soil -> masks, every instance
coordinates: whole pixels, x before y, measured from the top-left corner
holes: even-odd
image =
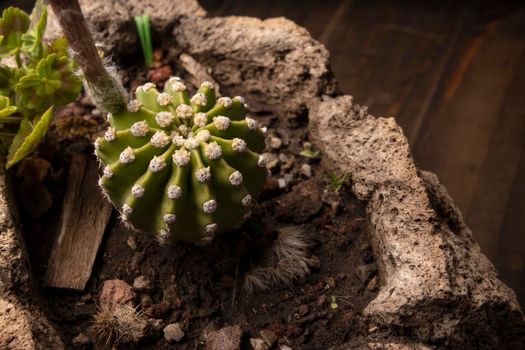
[[[242,328],[241,348],[251,349],[250,338],[261,338],[261,330],[276,339],[271,348],[287,345],[294,349],[323,349],[348,342],[354,337],[366,334],[369,330],[361,311],[376,295],[379,284],[377,270],[366,232],[364,208],[346,188],[348,184],[325,172],[319,160],[299,155],[308,141],[306,118],[284,119],[268,114],[251,115],[268,128],[267,151],[273,154],[274,163],[267,184],[260,197],[258,206],[241,226],[229,233],[217,237],[211,245],[199,247],[180,244],[163,248],[149,235],[124,227],[115,214],[108,227],[86,290],[82,292],[52,289],[43,289],[51,319],[56,323],[68,347],[79,333],[91,334],[93,314],[97,312],[101,290],[105,280],[120,279],[131,285],[141,275],[147,282],[145,287],[136,289],[135,307],[148,321],[147,330],[138,342],[118,345],[118,349],[185,349],[204,348],[207,334],[226,326],[238,325]],[[28,177],[34,176],[35,170],[18,171],[17,189],[32,266],[36,276],[43,276],[58,224],[70,155],[74,152],[92,153],[91,141],[105,128],[104,116],[84,98],[61,109],[44,146],[40,148],[38,157],[28,161],[48,162],[51,166],[48,172],[34,181],[51,200],[50,208],[43,214],[25,207],[24,203],[49,203],[31,195],[35,191],[24,188]],[[244,277],[265,261],[274,241],[290,227],[309,245],[307,254],[312,264],[308,275],[267,291],[248,292],[243,286]],[[132,89],[149,78],[160,84],[172,74],[177,73],[184,78],[184,73],[166,63],[172,60],[157,53],[157,65],[148,73],[136,65],[127,70],[126,84]],[[164,338],[163,327],[178,322],[186,335],[178,342],[169,342]],[[79,347],[92,348],[94,344],[86,344]]]

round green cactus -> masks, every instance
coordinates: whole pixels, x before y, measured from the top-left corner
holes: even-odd
[[[178,77],[171,77],[161,94],[151,82],[136,89],[136,98],[128,103],[127,111],[108,116],[110,126],[103,137],[97,139],[95,143],[96,153],[104,169],[99,183],[104,192],[119,210],[123,220],[140,229],[156,233],[160,241],[179,240],[189,242],[209,242],[216,233],[230,230],[240,223],[264,185],[267,174],[264,157],[260,154],[265,147],[263,131],[253,119],[246,117],[246,106],[242,97],[231,98],[226,97],[216,98],[213,86],[210,82],[204,82],[190,100],[185,84]]]

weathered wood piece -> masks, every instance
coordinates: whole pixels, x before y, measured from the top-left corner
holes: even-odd
[[[79,290],[83,290],[90,276],[95,258],[112,211],[112,206],[103,196],[97,185],[98,171],[96,162],[81,154],[73,155],[67,182],[61,220],[58,234],[51,253],[44,281],[46,287],[66,288]]]

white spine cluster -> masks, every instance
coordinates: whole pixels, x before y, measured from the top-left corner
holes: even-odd
[[[170,138],[164,131],[158,130],[151,138],[150,142],[154,147],[158,148],[162,148],[166,146],[170,143]]]
[[[181,147],[183,146],[186,140],[182,135],[178,134],[174,134],[172,137],[172,141],[176,146]]]
[[[242,205],[246,207],[248,207],[252,205],[253,201],[252,195],[248,194],[241,200]]]
[[[203,93],[197,92],[190,100],[192,104],[199,106],[205,106],[207,103],[207,99],[205,95]]]
[[[230,174],[229,178],[229,182],[234,186],[238,186],[242,184],[243,180],[243,177],[242,173],[238,171],[234,171],[234,172]]]
[[[267,164],[267,158],[265,154],[260,154],[258,160],[258,166],[262,168],[265,168]]]
[[[242,103],[243,104],[245,104],[245,99],[241,96],[235,96],[234,99]]]
[[[184,147],[189,150],[191,150],[196,149],[199,145],[199,140],[193,137],[190,137],[186,139],[184,143]]]
[[[132,214],[133,210],[129,205],[125,203],[122,208],[122,213],[127,216]]]
[[[204,152],[207,158],[211,160],[215,160],[219,159],[222,155],[222,148],[216,143],[218,142],[213,141],[205,146],[205,148]]]
[[[217,226],[219,226],[215,223],[210,224],[206,225],[205,230],[205,234],[211,236],[209,235],[213,236],[217,230]]]
[[[207,142],[210,138],[211,137],[211,133],[207,130],[202,130],[198,132],[196,136],[197,140],[201,142]]]
[[[211,178],[211,170],[209,166],[207,167],[198,169],[195,173],[196,179],[201,183],[207,183]]]
[[[231,122],[229,118],[224,116],[218,116],[214,118],[213,121],[214,124],[217,129],[223,131],[228,129],[230,125],[230,121]]]
[[[108,127],[104,135],[105,140],[109,142],[111,142],[115,140],[116,138],[116,129],[113,127]]]
[[[148,82],[143,85],[138,87],[136,91],[138,91],[137,92],[141,90],[145,92],[146,92],[152,89],[153,88],[155,88],[155,84],[151,83],[152,82]]]
[[[179,81],[175,81],[172,86],[172,92],[178,93],[177,92],[185,91],[186,90],[186,86],[183,82]]]
[[[176,220],[176,215],[171,213],[165,213],[163,216],[163,221],[167,224],[173,224]]]
[[[139,198],[143,197],[145,190],[145,189],[142,185],[138,184],[134,184],[131,190],[131,192],[133,197],[135,198]]]
[[[170,199],[179,199],[182,195],[182,189],[180,186],[174,185],[170,185],[167,190],[167,194]]]
[[[108,165],[104,168],[103,173],[106,178],[112,178],[113,176],[114,175],[112,170],[110,166]]]
[[[99,150],[100,146],[100,140],[98,137],[94,142],[94,146],[95,150]],[[95,153],[96,155],[96,152]]]
[[[155,117],[155,119],[158,125],[163,128],[168,127],[174,122],[174,115],[170,112],[162,111],[164,112],[159,112]]]
[[[159,245],[163,246],[167,245],[168,241],[169,234],[169,230],[165,229],[161,229],[160,228],[159,233],[157,238]]]
[[[151,160],[149,164],[149,169],[153,172],[159,172],[165,168],[166,164],[166,163],[162,157],[154,156]]]
[[[167,106],[173,102],[173,97],[170,95],[166,93],[160,93],[157,97],[157,103],[161,106]]]
[[[237,152],[241,153],[246,151],[247,147],[247,145],[245,141],[239,138],[234,138],[232,141],[232,149],[236,152]]]
[[[203,209],[204,213],[209,214],[211,214],[215,212],[217,208],[217,204],[215,200],[213,199],[212,199],[204,203],[203,204]]]
[[[204,127],[207,123],[207,121],[208,119],[206,114],[202,112],[200,112],[195,114],[194,119],[193,121],[196,126],[200,127]]]
[[[185,137],[188,135],[189,131],[189,130],[188,126],[187,126],[183,124],[178,127],[179,132]]]
[[[142,106],[142,103],[138,100],[134,99],[134,100],[129,101],[127,105],[127,110],[130,112],[134,113],[139,111]]]
[[[180,104],[176,109],[176,113],[179,118],[186,119],[190,118],[193,114],[193,112],[192,107],[186,104]]]
[[[257,123],[254,119],[247,117],[246,116],[245,120],[249,129],[252,130],[256,130],[258,127]]]
[[[205,81],[201,83],[200,87],[203,88],[214,89],[214,87],[212,83],[208,81]]]
[[[177,166],[182,167],[188,165],[191,157],[189,152],[187,150],[183,149],[178,149],[180,150],[175,151],[173,155],[172,156],[174,162]]]
[[[121,152],[119,156],[119,159],[122,164],[128,164],[134,161],[135,159],[135,155],[134,150],[130,147],[129,146]]]
[[[217,102],[221,104],[226,108],[230,108],[232,104],[232,102],[231,98],[227,97],[222,97],[218,99]]]
[[[131,130],[131,134],[136,137],[142,137],[146,135],[149,131],[149,127],[146,121],[145,120],[133,123],[130,129]]]

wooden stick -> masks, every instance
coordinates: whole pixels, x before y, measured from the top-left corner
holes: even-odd
[[[96,162],[81,154],[74,154],[68,176],[61,219],[57,238],[53,246],[43,284],[47,287],[65,288],[83,290],[91,274],[93,265],[106,227],[112,213],[112,206],[102,195],[97,187],[98,169]]]

